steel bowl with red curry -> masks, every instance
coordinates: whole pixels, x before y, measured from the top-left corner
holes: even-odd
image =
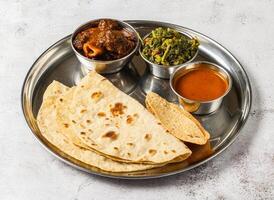
[[[131,53],[137,44],[137,37],[135,33],[121,26],[117,21],[109,19],[102,19],[97,22],[93,24],[88,28],[78,33],[73,40],[73,45],[76,50],[80,53],[86,57],[91,59],[98,60],[106,61],[119,59]]]

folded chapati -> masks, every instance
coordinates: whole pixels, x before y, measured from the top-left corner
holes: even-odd
[[[110,82],[105,78],[95,72],[91,71],[75,88],[72,99],[69,104],[68,108],[61,113],[69,118],[65,126],[71,128],[76,136],[80,139],[81,143],[91,148],[100,153],[126,162],[154,164],[160,164],[180,161],[185,159],[192,153],[185,144],[169,133],[158,123],[157,119],[138,102],[118,89]]]
[[[175,104],[171,103],[167,101],[155,93],[151,92],[147,94],[145,102],[148,110],[155,115],[166,129],[173,135],[184,142],[188,142],[202,145],[206,143],[210,137],[209,133],[203,128],[199,121],[194,118],[191,114],[182,108]]]
[[[61,151],[77,160],[89,165],[99,168],[106,171],[115,172],[127,172],[143,170],[150,169],[158,166],[157,165],[135,164],[130,164],[118,162],[112,160],[83,147],[75,145],[72,141],[68,130],[64,131],[60,130],[58,122],[56,116],[57,109],[56,108],[63,97],[67,93],[73,90],[54,80],[48,87],[44,94],[43,101],[38,114],[37,118],[37,122],[42,135],[53,145]]]

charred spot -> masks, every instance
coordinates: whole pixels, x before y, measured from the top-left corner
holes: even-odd
[[[166,151],[164,151],[164,154],[168,154],[168,152]]]
[[[90,129],[87,130],[92,133],[93,131]]]
[[[113,147],[113,149],[118,151],[120,149],[117,147]]]
[[[72,120],[72,123],[76,124],[76,121],[74,120]]]
[[[69,124],[65,123],[64,122],[64,127],[67,128],[69,127]]]
[[[114,131],[110,131],[106,133],[102,136],[104,137],[112,139],[110,140],[115,140],[119,137],[118,136]]]
[[[98,114],[97,112],[97,116],[102,117],[106,116],[107,115],[103,112],[99,112]]]
[[[79,86],[82,88],[84,88],[84,85]]]
[[[157,152],[157,150],[153,149],[149,149],[149,154],[153,155],[152,156],[156,154]]]
[[[134,144],[132,143],[127,143],[128,146],[134,146]]]
[[[152,138],[151,134],[146,134],[144,138],[148,141]]]
[[[173,153],[176,153],[176,150],[172,150]]]
[[[137,118],[138,117],[140,116],[136,113],[134,113],[133,116]]]
[[[124,114],[124,109],[128,108],[121,103],[115,103],[114,107],[111,107],[110,112],[111,112],[113,116],[118,116]]]
[[[127,124],[131,124],[133,121],[133,117],[129,115],[128,115],[126,120]]]
[[[130,157],[131,155],[128,151],[127,155]]]
[[[83,109],[79,112],[82,113],[83,113],[87,111],[86,109]]]
[[[96,101],[98,101],[103,95],[104,94],[100,91],[99,91],[92,93],[91,98]]]
[[[80,132],[81,135],[85,135],[86,133],[87,132],[82,132],[84,131]]]
[[[161,123],[159,122],[156,124],[161,125]]]
[[[88,119],[87,121],[86,119],[86,123],[90,124],[91,122],[92,121]]]
[[[63,99],[61,98],[58,100],[61,102],[63,102]]]
[[[116,128],[120,128],[120,126],[118,122],[116,122],[115,125]]]

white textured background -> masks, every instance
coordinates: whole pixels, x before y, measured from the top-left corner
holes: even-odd
[[[219,199],[274,199],[274,88],[274,40],[274,0],[241,0],[198,1],[182,0],[156,0],[152,1],[130,0],[113,1],[109,0],[48,1],[36,0],[0,0],[0,128],[0,200],[25,199],[30,200],[43,199],[119,199],[123,200],[130,199]],[[100,17],[108,17],[122,19],[142,19],[164,21],[174,23],[188,27],[203,33],[216,40],[229,49],[240,61],[244,66],[252,82],[254,100],[251,115],[245,127],[236,141],[229,149],[215,159],[200,167],[183,174],[157,180],[133,181],[114,180],[92,176],[69,167],[56,159],[42,148],[31,134],[25,122],[21,111],[20,98],[20,91],[24,77],[33,62],[47,47],[61,38],[69,34],[80,24],[91,19]]]

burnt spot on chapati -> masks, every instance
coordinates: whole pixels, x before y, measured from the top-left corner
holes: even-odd
[[[128,146],[134,146],[134,144],[130,142],[131,143],[127,143]]]
[[[131,115],[127,115],[126,123],[128,124],[132,124],[134,120],[134,119]]]
[[[85,109],[80,110],[80,113],[84,113],[88,110]]]
[[[113,147],[114,150],[118,151],[120,149],[117,147]]]
[[[127,107],[121,103],[115,103],[115,104],[114,106],[110,106],[110,111],[114,117],[116,117],[120,115],[124,114],[124,111]]]
[[[99,117],[105,117],[107,115],[103,112],[98,112],[97,115]]]
[[[151,134],[150,134],[146,134],[144,138],[146,138],[144,139],[148,141],[151,140],[152,136]]]
[[[157,150],[153,149],[149,149],[149,154],[152,156],[156,154],[157,152]]]
[[[91,95],[91,98],[96,102],[100,100],[103,96],[103,93],[100,91],[95,91],[97,92],[93,92]]]
[[[68,128],[69,126],[69,124],[65,123],[63,124],[65,128]]]
[[[109,131],[103,135],[103,138],[110,138],[112,140],[116,140],[118,138],[118,134],[116,132],[112,131]]]
[[[88,124],[92,123],[91,122],[91,120],[87,119],[86,122]]]

